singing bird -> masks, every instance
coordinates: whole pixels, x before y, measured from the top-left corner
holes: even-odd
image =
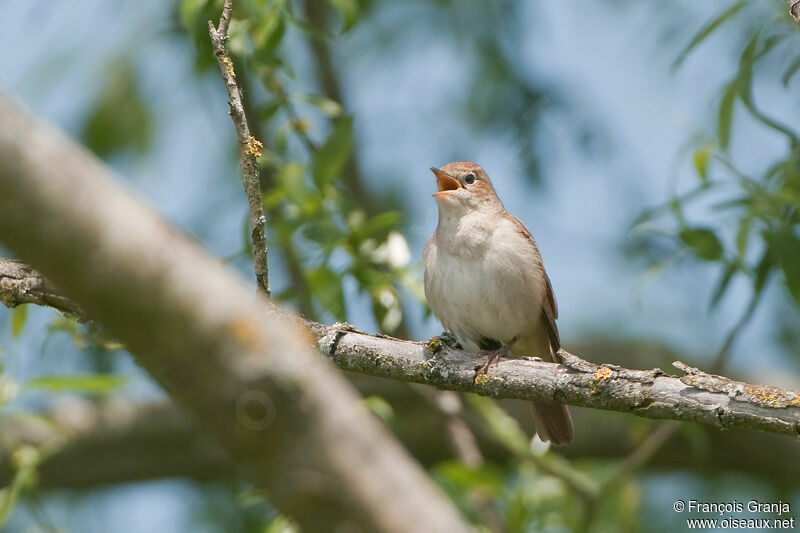
[[[438,182],[438,191],[434,195],[438,209],[438,226],[424,248],[424,285],[426,297],[433,312],[447,330],[451,331],[465,350],[485,353],[489,357],[478,373],[485,373],[491,365],[510,352],[517,357],[538,357],[546,361],[561,362],[558,353],[560,343],[556,320],[558,316],[557,303],[539,251],[531,232],[514,216],[505,209],[485,171],[476,163],[456,160],[438,169],[431,168]],[[573,438],[573,424],[567,407],[561,404],[533,402],[533,412],[537,432],[541,440],[557,445],[569,444]]]

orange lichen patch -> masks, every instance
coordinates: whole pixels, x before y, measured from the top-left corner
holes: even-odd
[[[613,371],[607,367],[599,367],[595,372],[593,376],[593,380],[604,380],[611,379],[613,375]]]
[[[246,146],[247,146],[246,151],[247,154],[252,155],[257,158],[262,156],[261,148],[263,148],[263,143],[258,140],[255,137],[251,136],[247,139]]]
[[[229,322],[229,327],[233,335],[236,340],[249,348],[254,348],[258,346],[260,339],[260,332],[257,322],[247,316],[239,316]]]
[[[424,346],[426,350],[433,354],[439,353],[443,347],[443,343],[440,337],[434,336],[424,343]]]
[[[228,73],[230,77],[235,78],[235,75],[234,68],[232,60],[228,57],[227,56],[222,58],[222,60],[226,67]]]
[[[771,387],[761,386],[753,386],[749,385],[744,388],[746,395],[750,396],[755,401],[762,405],[775,408],[796,407],[800,407],[800,395],[791,393],[791,396],[784,391]]]
[[[681,382],[688,385],[696,385],[698,381],[697,377],[693,375],[688,375],[680,377]]]
[[[478,385],[482,386],[486,384],[490,381],[490,376],[489,378],[488,374],[483,373],[476,376],[474,381],[476,385]]]
[[[593,378],[589,384],[590,393],[595,394],[600,391],[600,384],[612,378],[613,376],[613,369],[604,366],[598,368],[593,374]]]

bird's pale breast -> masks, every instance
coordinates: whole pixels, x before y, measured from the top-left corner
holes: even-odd
[[[479,212],[464,217],[448,231],[441,226],[425,248],[425,286],[426,296],[433,311],[445,327],[454,333],[463,344],[477,343],[481,339],[493,339],[506,344],[539,328],[542,296],[545,282],[542,276],[541,258],[533,244],[509,219],[488,216]],[[478,347],[464,345],[470,350]]]

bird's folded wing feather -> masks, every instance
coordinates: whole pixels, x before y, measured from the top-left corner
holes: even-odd
[[[558,308],[552,285],[542,263],[541,267],[544,274],[544,297],[542,300],[542,312],[541,319],[550,339],[554,357],[557,358],[557,351],[560,347],[560,340],[556,320],[558,317]],[[521,221],[511,214],[506,212],[507,215],[517,227],[521,234],[525,236],[536,251],[536,255],[540,256],[535,240],[530,232]],[[560,362],[558,358],[555,362]]]

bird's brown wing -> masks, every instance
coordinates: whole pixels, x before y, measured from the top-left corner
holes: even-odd
[[[558,316],[558,306],[550,280],[542,262],[541,267],[544,274],[544,297],[542,301],[542,312],[541,319],[550,339],[554,357],[557,357],[556,354],[560,347],[560,341],[558,329],[556,323]],[[528,239],[535,250],[537,256],[541,257],[538,247],[531,233],[519,219],[507,212],[507,216],[511,219],[521,233]]]

